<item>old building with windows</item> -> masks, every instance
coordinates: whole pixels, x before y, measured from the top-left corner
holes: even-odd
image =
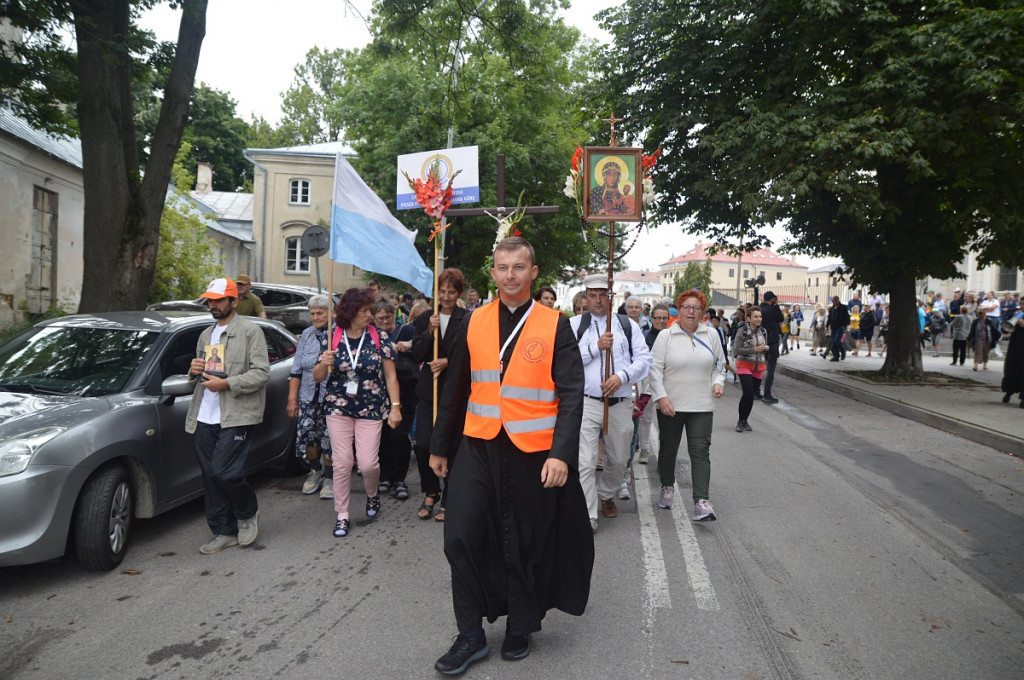
[[[660,265],[662,295],[672,297],[678,280],[682,278],[690,262],[702,267],[710,257],[712,269],[712,292],[725,294],[732,299],[746,300],[749,295],[745,282],[764,274],[765,282],[759,291],[772,290],[782,302],[806,303],[805,278],[807,268],[796,261],[795,257],[784,257],[766,248],[753,251],[738,257],[722,253],[711,254],[707,251],[711,244],[698,243],[695,247],[684,253],[674,257]]]
[[[0,328],[24,321],[27,314],[41,314],[52,308],[75,311],[80,298],[83,269],[83,230],[84,196],[80,140],[62,136],[52,136],[36,130],[6,107],[0,106],[0,252],[4,252],[3,265],[0,269]]]
[[[246,149],[245,156],[254,166],[254,188],[252,204],[252,233],[254,241],[253,261],[249,273],[254,280],[313,287],[317,286],[316,263],[302,247],[301,236],[308,227],[318,224],[330,225],[333,194],[335,161],[337,153],[353,156],[351,148],[339,141],[319,144],[271,149]],[[321,283],[325,288],[329,279],[329,267],[334,266],[334,290],[342,290],[362,284],[364,271],[353,265],[332,263],[326,254],[320,257]]]

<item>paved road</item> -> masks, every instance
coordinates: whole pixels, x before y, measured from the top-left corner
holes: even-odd
[[[750,435],[733,432],[738,389],[730,385],[717,413],[713,447],[712,500],[721,519],[708,525],[688,522],[685,506],[672,512],[657,509],[657,465],[637,466],[634,500],[620,504],[620,517],[600,524],[591,604],[581,619],[552,612],[526,661],[503,663],[494,648],[490,659],[471,668],[467,678],[571,678],[600,677],[772,679],[807,678],[1020,678],[1024,672],[1024,543],[1024,461],[806,383],[777,378],[778,406],[755,405]],[[201,504],[193,503],[158,519],[141,522],[123,570],[102,574],[80,572],[71,561],[0,570],[0,677],[21,680],[44,678],[285,678],[434,677],[431,665],[454,635],[446,563],[440,549],[442,525],[414,518],[415,503],[387,499],[377,520],[358,519],[348,539],[333,539],[330,504],[299,494],[300,478],[259,477],[262,535],[256,546],[205,557],[195,550],[207,537]],[[688,466],[680,464],[677,498],[689,498]],[[504,623],[486,627],[492,642],[500,644]]]

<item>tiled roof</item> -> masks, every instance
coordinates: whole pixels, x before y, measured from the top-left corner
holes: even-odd
[[[710,256],[711,262],[726,263],[736,263],[738,258],[721,252],[714,255],[709,255],[704,244],[698,244],[692,249],[661,264],[661,267],[679,264],[684,264],[694,261],[703,264]],[[749,264],[767,266],[806,268],[789,258],[779,255],[768,249],[764,248],[743,254],[742,260],[744,264]]]
[[[13,136],[35,147],[44,153],[81,170],[82,166],[81,142],[77,139],[65,136],[54,136],[31,127],[28,122],[18,116],[6,106],[0,106],[0,130]]]

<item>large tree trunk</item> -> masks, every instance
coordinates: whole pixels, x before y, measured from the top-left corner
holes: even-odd
[[[911,380],[920,380],[923,376],[923,366],[919,340],[920,334],[916,303],[915,279],[911,276],[899,274],[893,278],[890,293],[890,320],[887,341],[888,348],[886,358],[881,370],[882,374],[892,378]]]
[[[82,144],[85,204],[84,215],[84,265],[80,312],[143,310],[152,281],[159,238],[159,226],[174,158],[178,148],[188,110],[205,27],[207,0],[184,0],[176,52],[145,172],[140,176],[135,134],[131,82],[132,59],[128,42],[131,25],[131,0],[78,0],[72,3],[78,49],[79,94],[78,115]]]

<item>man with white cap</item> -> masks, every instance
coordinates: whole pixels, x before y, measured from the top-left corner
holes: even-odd
[[[596,530],[598,505],[600,500],[601,512],[607,518],[615,518],[618,512],[614,499],[619,489],[628,457],[633,430],[632,419],[632,385],[647,377],[652,363],[651,354],[639,326],[627,317],[616,315],[607,331],[610,310],[607,274],[592,274],[584,279],[589,311],[569,320],[579,344],[585,375],[583,420],[580,437],[579,460],[580,480],[586,497],[592,529]],[[603,426],[605,397],[609,401],[607,433],[604,437],[604,466],[601,474],[597,473],[598,440]],[[610,348],[610,366],[606,364]]]
[[[191,362],[188,378],[196,384],[186,420],[186,431],[195,435],[195,450],[203,476],[207,522],[214,535],[212,540],[199,548],[202,554],[213,554],[235,545],[249,545],[256,539],[258,532],[258,507],[255,492],[246,480],[245,471],[253,426],[262,422],[265,404],[265,389],[270,375],[267,347],[263,332],[256,324],[237,314],[238,288],[232,279],[220,278],[211,282],[202,297],[208,299],[210,312],[216,323],[201,334],[197,346],[197,355]],[[226,372],[208,373],[205,353],[219,346]]]

